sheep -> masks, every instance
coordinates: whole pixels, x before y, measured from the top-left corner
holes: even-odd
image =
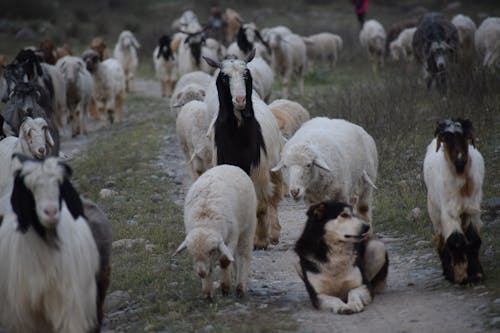
[[[174,91],[170,100],[170,105],[171,111],[177,115],[179,108],[181,107],[190,101],[194,100],[203,101],[206,95],[206,89],[210,83],[213,79],[210,75],[204,72],[200,71],[195,71],[184,75],[180,78],[175,87]]]
[[[414,35],[412,43],[414,54],[417,61],[423,66],[424,75],[429,90],[432,86],[432,82],[436,81],[436,86],[439,92],[444,93],[447,89],[447,84],[449,67],[456,61],[456,56],[458,48],[458,33],[456,28],[440,13],[427,13],[421,20]]]
[[[179,19],[175,21],[172,25],[172,30],[176,30],[185,31],[191,33],[193,33],[201,30],[202,28],[195,13],[191,10],[185,10]]]
[[[176,120],[176,130],[183,153],[190,170],[192,179],[197,178],[212,166],[212,150],[211,143],[206,134],[209,126],[210,121],[205,102],[195,101],[190,101],[181,108]]]
[[[225,45],[233,41],[241,26],[243,21],[239,13],[234,10],[230,8],[227,8],[224,13],[223,18],[225,22]]]
[[[92,39],[89,48],[95,51],[99,54],[99,58],[101,62],[111,57],[111,53],[105,42],[104,38],[97,36]]]
[[[120,33],[119,37],[114,49],[113,55],[116,60],[120,63],[123,69],[125,76],[125,92],[131,92],[133,80],[137,69],[138,64],[138,60],[137,51],[140,47],[139,43],[131,31],[125,30]]]
[[[175,56],[170,47],[171,40],[168,35],[164,35],[160,37],[160,38],[156,47],[153,52],[153,61],[157,78],[160,80],[161,86],[161,97],[170,96],[172,93],[173,87],[177,79],[178,74],[177,71],[177,64]]]
[[[126,76],[119,62],[115,59],[110,58],[102,62],[99,61],[99,56],[94,50],[88,50],[83,53],[82,57],[86,65],[87,70],[90,72],[94,79],[95,86],[94,93],[94,98],[98,112],[101,116],[102,126],[106,126],[108,118],[111,124],[120,121],[123,110],[123,102],[125,97],[126,83]]]
[[[272,51],[272,67],[276,75],[280,76],[282,79],[283,91],[282,90],[283,98],[287,98],[289,93],[289,82],[293,73],[297,77],[299,92],[302,96],[304,89],[303,85],[307,62],[306,46],[301,37],[295,34],[290,34],[283,36],[275,32],[270,34],[269,39],[269,44]]]
[[[401,20],[391,25],[387,31],[386,46],[386,52],[390,52],[390,45],[394,40],[398,38],[402,31],[408,28],[416,27],[420,21],[421,15],[415,15],[414,13],[415,16]]]
[[[98,313],[98,295],[102,293],[96,279],[100,274],[100,255],[94,238],[85,218],[81,200],[78,194],[69,181],[72,169],[55,158],[48,158],[43,161],[24,161],[16,173],[11,198],[11,207],[4,216],[0,229],[0,299],[2,299],[2,310],[0,314],[0,324],[7,332],[82,332],[99,331]]]
[[[69,56],[73,55],[73,53],[69,46],[67,44],[63,44],[62,46],[56,48],[56,59],[58,60],[63,57],[69,55]]]
[[[307,37],[303,37],[307,50],[307,55],[308,61],[314,61],[326,63],[330,64],[330,69],[334,68],[337,62],[339,53],[342,49],[343,45],[343,41],[341,37],[337,35],[328,32],[324,32],[313,35]]]
[[[472,61],[474,54],[474,37],[477,27],[470,17],[459,14],[454,16],[451,22],[457,29],[458,34],[460,58],[465,61],[470,62]]]
[[[416,30],[416,27],[410,27],[412,28],[407,28],[403,30],[397,38],[391,42],[389,47],[391,56],[395,61],[400,61],[400,55],[402,59],[408,63],[410,63],[413,59],[413,51],[412,44],[413,36]]]
[[[202,62],[202,57],[208,57],[218,59],[219,57],[219,53],[217,49],[210,48],[205,46],[206,40],[203,30],[198,32],[186,34],[186,36],[183,40],[182,43],[178,49],[178,58],[179,74],[183,75],[191,72],[201,70],[211,75],[215,70],[209,66],[204,62]]]
[[[254,244],[256,248],[266,248],[271,243],[276,244],[279,240],[280,227],[277,214],[277,206],[282,197],[283,180],[280,171],[273,172],[269,169],[279,161],[279,153],[284,143],[284,139],[281,134],[276,120],[266,104],[252,90],[252,76],[246,64],[254,58],[256,52],[251,52],[246,62],[238,59],[227,59],[219,63],[212,59],[204,58],[210,65],[220,69],[216,81],[217,99],[209,99],[211,104],[207,104],[207,109],[209,113],[211,108],[216,108],[216,113],[209,128],[209,132],[214,141],[213,160],[213,165],[229,164],[241,167],[252,178],[258,199],[257,215],[258,221]]]
[[[269,38],[271,34],[276,33],[282,36],[283,37],[289,34],[292,34],[292,32],[289,28],[285,26],[280,25],[274,27],[261,29],[261,35],[263,39],[267,42],[269,42]]]
[[[29,157],[42,160],[46,157],[50,147],[54,145],[54,141],[48,129],[48,125],[45,119],[41,118],[36,118],[26,117],[21,124],[18,137],[10,136],[0,140],[0,160],[2,164],[2,168],[0,168],[0,197],[11,192],[13,181],[13,173],[15,166],[12,162],[12,157],[14,153],[19,153]]]
[[[87,70],[85,63],[81,58],[73,56],[65,56],[57,61],[56,66],[62,75],[66,86],[66,95],[67,107],[69,111],[69,122],[71,125],[72,138],[81,133],[87,133],[87,119],[91,100],[94,93],[94,81],[91,74]]]
[[[496,66],[496,67],[500,66],[500,17],[489,17],[482,22],[477,30],[475,34],[475,48],[482,61],[483,66],[492,68],[492,67]]]
[[[258,94],[261,99],[268,102],[272,93],[272,89],[274,81],[274,73],[272,69],[266,61],[263,58],[255,56],[252,61],[247,64],[247,66],[252,76],[253,82],[253,87]]]
[[[227,50],[227,54],[234,56],[241,60],[243,60],[247,58],[250,52],[254,49],[256,49],[256,55],[264,59],[269,62],[270,58],[270,51],[268,43],[265,41],[254,23],[248,23],[241,26],[238,32],[237,36],[236,41],[229,46]]]
[[[386,33],[382,25],[376,20],[372,19],[364,22],[363,26],[359,34],[359,38],[361,46],[365,49],[372,64],[372,68],[375,73],[379,67],[383,67],[384,63],[385,50],[386,38]]]
[[[377,174],[378,162],[377,148],[373,139],[362,127],[341,119],[331,119],[324,117],[316,117],[304,123],[294,135],[286,143],[281,153],[281,158],[279,162],[272,170],[277,171],[284,168],[290,195],[295,200],[303,199],[309,204],[315,203],[325,200],[333,200],[353,203],[356,212],[366,221],[371,222],[372,206],[372,195]]]
[[[231,263],[234,261],[236,282],[236,293],[240,298],[247,293],[247,284],[253,245],[253,239],[256,228],[256,218],[257,200],[255,191],[251,180],[246,173],[239,168],[231,165],[221,165],[208,170],[196,180],[187,193],[184,208],[184,222],[187,234],[185,240],[180,244],[175,253],[176,254],[186,248],[193,259],[194,269],[197,274],[202,280],[202,292],[206,299],[213,299],[214,293],[212,272],[218,261],[222,270],[221,289],[223,295],[229,294],[231,283]]]
[[[480,232],[481,222],[480,218],[481,212],[482,188],[484,176],[484,161],[480,152],[475,148],[472,124],[469,120],[459,119],[448,119],[439,122],[435,132],[435,137],[428,146],[423,164],[423,175],[427,190],[427,206],[429,215],[432,222],[438,253],[440,257],[445,278],[452,282],[462,284],[479,282],[483,277],[483,272],[479,259],[479,251],[481,244]]]
[[[293,135],[300,127],[304,123],[310,119],[310,114],[303,106],[296,102],[289,100],[284,99],[280,99],[272,102],[269,106],[270,110],[276,118],[280,129],[282,134],[286,139],[290,139]]]

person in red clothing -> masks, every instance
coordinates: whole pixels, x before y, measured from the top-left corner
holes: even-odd
[[[355,11],[359,22],[361,26],[362,27],[364,23],[366,11],[368,6],[368,0],[353,0],[353,3],[355,7]]]

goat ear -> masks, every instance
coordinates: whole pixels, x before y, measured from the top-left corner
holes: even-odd
[[[326,162],[322,158],[317,156],[313,161],[313,165],[314,165],[326,171],[331,171],[331,170]]]
[[[254,58],[256,53],[256,49],[254,47],[247,57],[245,61],[247,63],[251,62]]]
[[[438,135],[436,139],[436,152],[438,152],[440,148],[442,143],[440,135]]]
[[[49,147],[50,148],[54,147],[55,143],[50,133],[50,132],[49,128],[46,128],[45,131],[45,136],[47,144]]]
[[[183,240],[183,241],[176,250],[173,254],[173,256],[174,256],[181,252],[185,249],[187,248],[187,238]]]
[[[228,260],[232,262],[235,260],[230,250],[222,240],[221,240],[219,244],[219,249],[221,252]]]
[[[276,166],[271,169],[272,172],[276,172],[278,171],[284,167],[284,163],[281,159]]]
[[[67,207],[74,219],[76,219],[80,216],[84,216],[83,204],[80,197],[78,193],[72,185],[68,178],[69,177],[64,177],[63,182],[60,187],[60,193],[61,197],[65,202]]]
[[[317,204],[310,206],[307,212],[307,216],[310,218],[313,218],[317,220],[321,220],[323,217],[326,209],[326,205],[324,203],[320,203],[318,204]]]
[[[18,230],[22,233],[26,233],[28,230],[31,222],[36,220],[38,218],[34,209],[33,208],[35,205],[34,198],[32,192],[28,189],[24,183],[24,179],[20,174],[20,170],[15,173],[14,180],[14,184],[10,200],[13,212],[17,215],[18,223]]]
[[[209,65],[212,67],[217,68],[221,68],[221,63],[212,59],[208,57],[203,56],[203,58],[207,63]]]

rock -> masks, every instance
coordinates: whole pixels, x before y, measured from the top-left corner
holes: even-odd
[[[494,219],[500,216],[500,197],[493,197],[486,200],[482,203],[482,207],[486,210],[487,215],[492,219]]]
[[[104,188],[100,190],[99,195],[100,198],[103,199],[109,198],[114,196],[118,193],[116,191],[106,188]]]
[[[131,298],[130,294],[126,291],[118,290],[116,290],[106,296],[104,307],[106,313],[110,313],[111,314],[118,311],[123,309],[128,306],[128,304]]]
[[[494,326],[500,324],[500,316],[498,317],[494,317],[490,322],[491,325]]]
[[[154,193],[151,197],[151,201],[154,203],[158,203],[158,202],[162,201],[162,197],[161,194],[157,193]]]
[[[414,221],[420,219],[422,215],[422,212],[420,208],[418,207],[414,207],[410,212],[407,217],[408,220]]]
[[[495,304],[500,304],[500,298],[496,298],[494,301]]]
[[[203,328],[203,332],[212,332],[214,329],[213,325],[208,325]]]
[[[107,180],[105,183],[105,185],[107,188],[114,187],[116,186],[116,182],[112,180]]]
[[[118,248],[122,247],[128,249],[129,249],[136,245],[141,244],[139,245],[146,244],[147,244],[147,241],[145,239],[141,238],[136,238],[138,239],[121,239],[113,242],[112,244],[112,248]]]

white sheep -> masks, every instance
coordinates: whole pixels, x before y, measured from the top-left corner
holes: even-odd
[[[207,298],[212,298],[214,294],[212,278],[215,264],[219,262],[222,270],[221,289],[223,294],[227,295],[230,289],[231,281],[231,266],[235,266],[236,290],[237,296],[243,296],[247,291],[247,283],[253,247],[253,239],[256,228],[256,217],[257,201],[253,183],[246,173],[237,167],[229,165],[221,165],[208,170],[196,180],[187,193],[184,208],[184,220],[187,236],[175,252],[177,253],[186,248],[193,258],[195,272],[202,280],[202,293]]]
[[[276,118],[278,122],[279,127],[283,135],[286,139],[290,139],[293,135],[301,126],[304,123],[310,119],[310,114],[303,106],[296,102],[290,100],[284,99],[278,99],[269,104],[269,108]]]
[[[0,168],[0,197],[11,192],[13,177],[14,166],[12,159],[13,154],[18,153],[32,158],[41,159],[45,158],[50,147],[54,146],[54,141],[50,133],[46,120],[42,118],[35,118],[27,117],[21,124],[18,137],[10,136],[0,140],[0,160],[2,164],[2,168]]]
[[[473,20],[469,17],[461,14],[457,14],[459,15],[454,16],[451,23],[457,28],[460,48],[459,54],[463,60],[472,60],[474,53],[474,38],[477,27]]]
[[[409,64],[413,59],[413,48],[412,44],[413,36],[417,28],[413,27],[411,28],[407,28],[402,31],[395,40],[391,42],[389,47],[391,55],[394,61],[399,61],[400,57]]]
[[[188,32],[193,33],[202,30],[202,27],[195,13],[191,10],[187,10],[182,13],[181,17],[173,22],[172,26],[172,30],[179,30]]]
[[[342,50],[343,46],[343,41],[341,37],[332,33],[324,32],[302,38],[306,44],[307,52],[308,62],[318,62],[325,63],[329,64],[331,69],[335,66],[338,60],[338,53]]]
[[[176,57],[170,46],[171,41],[169,36],[163,35],[159,40],[158,44],[155,48],[153,52],[153,61],[156,75],[161,84],[161,97],[170,96],[172,93],[173,87],[178,77],[178,66]]]
[[[125,96],[126,85],[124,72],[119,62],[115,59],[111,58],[100,62],[98,53],[92,50],[86,50],[82,56],[86,64],[87,68],[94,78],[95,87],[94,92],[94,100],[103,125],[106,126],[108,119],[111,124],[120,121],[123,110],[123,104]]]
[[[500,17],[491,17],[484,20],[478,28],[475,34],[475,48],[478,54],[482,59],[482,64],[487,67],[500,66]]]
[[[179,79],[175,87],[174,91],[170,100],[170,107],[171,111],[177,114],[179,109],[184,105],[190,101],[194,100],[203,101],[206,95],[206,90],[213,79],[210,75],[204,72],[200,71],[197,71],[185,74]]]
[[[283,37],[288,34],[292,34],[292,32],[289,28],[285,26],[280,25],[275,27],[265,28],[261,29],[261,34],[263,39],[267,42],[269,42],[269,38],[272,33],[276,33],[281,35]]]
[[[272,89],[274,81],[274,73],[272,69],[269,65],[263,58],[259,57],[255,57],[252,61],[247,64],[247,68],[248,68],[252,76],[253,80],[253,87],[258,94],[263,101],[268,102],[272,93]]]
[[[482,223],[480,219],[481,211],[482,187],[484,176],[484,161],[482,155],[474,146],[474,138],[472,125],[469,120],[458,119],[454,120],[444,120],[439,123],[435,132],[435,137],[428,146],[423,164],[423,171],[424,179],[427,189],[427,206],[429,215],[433,225],[437,248],[442,262],[443,273],[448,280],[457,283],[477,282],[482,279],[483,273],[479,260],[479,249],[481,242],[479,235]]]
[[[56,67],[60,72],[63,78],[66,88],[66,101],[69,112],[69,122],[72,128],[72,136],[75,136],[81,133],[87,133],[87,121],[91,100],[94,93],[94,81],[91,75],[86,68],[85,64],[81,58],[72,56],[65,56],[57,61]]]
[[[377,174],[378,162],[378,156],[376,146],[372,137],[361,127],[344,120],[321,117],[317,117],[305,122],[285,145],[281,154],[281,160],[272,171],[284,169],[291,197],[297,200],[302,198],[309,204],[331,199],[338,201],[355,203],[355,211],[368,221],[371,221],[372,195]]]
[[[139,43],[131,31],[125,30],[120,33],[119,37],[114,49],[113,55],[116,60],[120,63],[123,69],[125,76],[125,88],[126,92],[131,91],[134,77],[137,70],[138,64],[138,58],[137,51],[140,47]]]
[[[205,102],[195,101],[190,101],[181,108],[176,120],[176,129],[180,144],[193,179],[197,178],[212,166],[212,144],[206,134],[210,123],[210,119]]]
[[[95,240],[85,218],[80,198],[68,179],[71,169],[54,158],[48,158],[41,162],[24,161],[15,177],[11,198],[11,206],[5,215],[0,226],[0,298],[2,302],[2,311],[0,311],[0,326],[8,332],[24,332],[28,333],[41,332],[84,332],[99,331],[98,306],[97,296],[101,291],[95,278],[100,274],[100,257]]]
[[[381,24],[377,20],[372,19],[367,21],[364,23],[359,35],[359,39],[362,47],[365,49],[372,64],[373,71],[377,71],[378,66],[383,68],[384,62],[386,39],[387,38],[385,30]]]
[[[293,75],[295,75],[298,83],[299,92],[302,96],[304,92],[304,87],[303,85],[307,62],[306,46],[301,37],[295,34],[282,35],[275,32],[270,34],[269,39],[269,44],[272,51],[272,67],[276,75],[281,77],[283,88],[283,97],[287,99],[289,92],[289,83]]]

